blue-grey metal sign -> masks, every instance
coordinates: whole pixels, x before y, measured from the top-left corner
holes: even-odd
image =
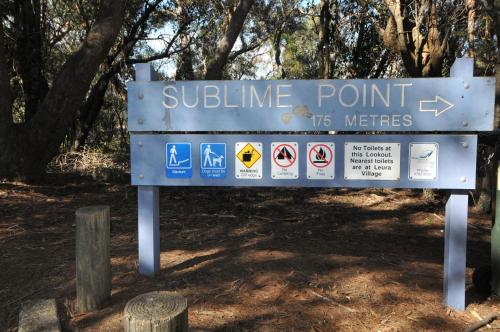
[[[471,189],[475,188],[475,172],[477,137],[473,135],[194,135],[175,135],[135,134],[131,136],[132,185],[187,186],[324,187],[370,187]],[[192,176],[177,176],[171,177],[165,174],[174,156],[171,152],[171,148],[180,142],[189,142],[192,149],[191,156]],[[223,175],[207,176],[206,171],[214,172],[217,168]],[[247,173],[253,173],[257,176],[247,177]],[[283,172],[274,174],[272,169],[276,170]],[[218,145],[220,149],[213,149]]]
[[[226,81],[160,82],[150,64],[136,65],[136,81],[128,83],[128,128],[131,133],[131,166],[132,184],[138,186],[139,272],[152,276],[160,270],[159,201],[159,186],[344,187],[417,188],[459,189],[452,192],[446,206],[445,241],[444,302],[453,308],[463,310],[465,306],[465,271],[468,195],[465,189],[475,189],[477,135],[262,135],[192,134],[207,131],[238,132],[278,132],[315,131],[376,132],[488,131],[493,129],[495,79],[473,77],[473,60],[464,58],[456,60],[451,69],[451,78],[398,79],[380,80]],[[155,132],[189,132],[171,135],[148,133]]]
[[[135,81],[128,84],[129,131],[323,131],[389,131],[396,132],[419,131],[487,131],[493,129],[495,79],[474,77],[467,77],[373,80],[296,80],[274,81],[198,81],[164,82]]]

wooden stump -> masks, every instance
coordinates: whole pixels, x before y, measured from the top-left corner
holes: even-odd
[[[76,280],[77,308],[80,313],[83,313],[100,309],[109,301],[111,294],[111,274],[110,251],[110,214],[108,206],[91,206],[78,209],[76,212]]]
[[[19,325],[18,332],[61,332],[60,325],[57,313],[57,308],[55,299],[48,299],[42,300],[27,301],[23,303],[19,315]]]
[[[142,294],[134,298],[127,303],[124,312],[124,332],[151,332],[155,331],[170,332],[188,332],[188,312],[187,299],[175,292],[160,291]]]

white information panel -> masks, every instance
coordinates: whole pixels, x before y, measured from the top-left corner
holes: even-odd
[[[299,151],[297,142],[272,142],[271,145],[271,177],[274,179],[297,179],[299,176]]]
[[[324,180],[329,179],[331,180],[335,178],[335,144],[331,142],[309,142],[307,145],[307,179],[319,179]]]
[[[236,142],[235,145],[235,177],[239,179],[262,179],[262,143],[258,142]]]
[[[385,143],[345,142],[344,169],[344,176],[346,180],[400,180],[400,143]]]
[[[409,148],[409,180],[436,180],[438,175],[438,155],[439,145],[436,143],[410,143]]]

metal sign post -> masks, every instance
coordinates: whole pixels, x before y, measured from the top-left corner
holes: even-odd
[[[471,59],[457,59],[451,70],[452,78],[376,80],[229,81],[157,82],[151,64],[136,65],[136,81],[128,83],[129,129],[131,133],[131,166],[132,184],[138,186],[139,244],[139,272],[153,277],[160,269],[159,222],[159,186],[347,187],[412,188],[436,188],[453,190],[446,206],[444,277],[444,302],[452,308],[464,310],[465,306],[465,263],[468,196],[464,190],[475,188],[477,135],[456,133],[493,130],[495,79],[473,77],[473,63]],[[454,132],[454,134],[368,135],[310,135],[276,134],[276,132],[333,131],[350,132]],[[195,134],[200,131],[245,132],[267,132],[267,134]],[[187,134],[171,134],[184,130]]]

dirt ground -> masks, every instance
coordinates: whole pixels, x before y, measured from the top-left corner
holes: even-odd
[[[162,188],[161,193],[161,272],[154,280],[137,274],[136,188],[123,184],[102,184],[76,182],[72,184],[30,185],[18,183],[0,183],[0,330],[16,331],[20,304],[27,299],[56,298],[66,331],[120,331],[122,311],[127,301],[139,294],[155,290],[179,291],[189,299],[189,326],[196,331],[457,331],[489,314],[500,311],[500,302],[495,298],[481,298],[470,285],[473,268],[489,263],[490,216],[479,216],[470,210],[467,261],[467,308],[465,312],[451,311],[442,305],[444,205],[442,200],[429,201],[423,199],[420,191],[377,189],[350,190],[344,189],[280,189]],[[75,234],[74,213],[77,208],[95,204],[111,205],[112,227],[112,304],[100,311],[80,316],[75,310]],[[489,328],[500,328],[500,322],[495,322]]]

